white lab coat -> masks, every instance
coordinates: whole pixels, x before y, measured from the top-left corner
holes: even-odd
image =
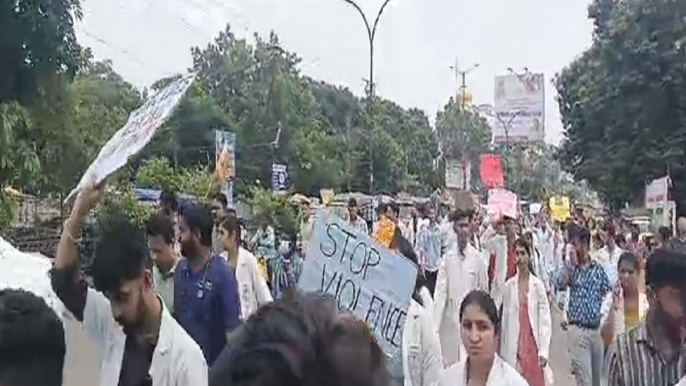
[[[404,386],[434,386],[438,380],[439,375],[443,368],[440,345],[438,336],[429,313],[425,308],[414,300],[412,300],[408,310],[407,316],[403,332],[402,349],[402,353],[404,380]]]
[[[533,334],[538,350],[539,357],[549,359],[549,350],[552,334],[552,324],[551,313],[545,287],[542,281],[530,274],[527,293],[528,303],[528,314]],[[501,348],[500,353],[503,359],[512,366],[517,366],[517,352],[520,329],[519,314],[520,310],[519,295],[519,274],[508,280],[505,284],[503,298],[503,309],[501,335]]]
[[[527,381],[511,366],[496,355],[487,380],[486,386],[529,386]],[[439,386],[467,386],[467,378],[466,359],[460,362],[451,366],[443,371],[440,377]]]
[[[264,279],[259,273],[257,259],[253,254],[243,248],[239,248],[238,259],[236,265],[235,273],[238,284],[241,313],[242,320],[246,320],[261,306],[273,300],[269,288]]]
[[[193,385],[204,386],[208,384],[208,368],[201,349],[197,344],[174,319],[163,305],[161,322],[158,341],[154,351],[149,373],[155,386],[186,386]],[[102,364],[100,368],[99,386],[117,386],[119,379],[124,352],[126,337],[120,325],[116,323],[112,315],[110,304],[106,297],[101,293],[89,288],[84,313],[83,326],[91,338],[100,347],[102,354]]]
[[[457,247],[450,249],[440,262],[434,296],[434,307],[433,318],[439,333],[444,364],[448,366],[459,361],[464,355],[464,348],[461,342],[459,315],[459,309],[462,301],[469,292],[476,289],[488,291],[488,279],[487,268],[484,264],[479,252],[470,245],[466,245],[464,256],[459,252]]]
[[[494,277],[490,286],[490,293],[497,307],[500,307],[502,303],[502,294],[507,275],[507,260],[508,256],[507,241],[507,236],[500,234],[493,234],[488,241],[485,248],[489,256],[489,263],[490,261],[490,255],[495,253],[495,262]]]
[[[550,282],[550,275],[554,272],[555,266],[554,260],[553,233],[550,228],[546,227],[545,231],[540,228],[536,228],[536,232],[534,234],[534,240],[539,254],[540,262],[539,260],[540,276],[547,290]]]
[[[616,311],[612,309],[613,292],[609,292],[604,299],[601,308],[601,326],[604,325],[611,313],[615,313],[614,322],[614,332],[613,337],[614,337],[625,332],[624,305],[624,298],[623,293],[620,293],[620,298],[619,309]],[[638,306],[639,320],[643,319],[649,307],[648,299],[645,293],[639,292]]]

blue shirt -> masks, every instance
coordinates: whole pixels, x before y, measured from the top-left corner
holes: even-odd
[[[562,268],[558,274],[556,282],[558,289],[562,290],[568,286],[569,288],[569,302],[567,310],[567,319],[569,324],[576,325],[587,328],[596,328],[599,326],[601,317],[601,306],[606,294],[613,289],[603,267],[596,262],[592,261],[587,268],[573,267],[567,266]],[[564,278],[568,274],[564,271],[570,271],[571,273],[567,286]]]
[[[424,258],[425,269],[430,272],[434,272],[438,270],[441,256],[441,227],[436,223],[422,225],[419,231],[418,244],[417,248]]]
[[[215,254],[206,265],[196,272],[191,271],[185,258],[179,262],[174,279],[174,294],[175,316],[179,323],[200,347],[208,364],[211,365],[226,345],[226,333],[231,331],[240,324],[240,307],[238,287],[233,271],[226,260]]]

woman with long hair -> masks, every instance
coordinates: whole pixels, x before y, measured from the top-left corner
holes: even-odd
[[[503,315],[503,327],[501,339],[501,354],[504,360],[517,369],[522,376],[526,379],[530,386],[545,386],[544,368],[546,368],[550,343],[552,335],[552,319],[547,295],[544,283],[531,272],[531,266],[532,246],[527,238],[519,238],[515,243],[515,252],[518,266],[517,275],[505,282],[502,309]]]
[[[407,386],[431,386],[436,384],[440,373],[443,368],[442,363],[441,349],[437,331],[431,317],[431,305],[426,303],[426,298],[422,294],[428,292],[424,286],[425,280],[420,271],[416,279],[413,295],[408,309],[402,337],[402,371],[403,381],[397,383]],[[418,260],[410,242],[403,235],[397,226],[389,247],[416,264]],[[391,370],[391,374],[400,373],[395,371]]]
[[[461,329],[461,337],[467,353],[467,359],[454,364],[442,372],[439,382],[439,386],[529,386],[519,373],[497,355],[496,350],[499,334],[500,320],[496,304],[487,292],[480,290],[473,290],[467,294],[461,304],[459,313]]]

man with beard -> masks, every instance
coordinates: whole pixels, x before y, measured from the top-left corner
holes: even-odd
[[[105,228],[96,248],[92,271],[95,290],[89,287],[81,272],[79,265],[79,237],[86,215],[95,205],[102,191],[91,182],[78,196],[63,229],[51,275],[51,283],[55,292],[66,307],[83,326],[103,354],[100,369],[100,386],[178,385],[207,384],[207,366],[200,348],[172,317],[155,291],[148,252],[144,232],[122,218],[114,218]]]
[[[222,252],[221,245],[219,241],[219,229],[220,225],[224,219],[227,215],[228,201],[226,196],[222,193],[217,193],[213,198],[211,205],[211,213],[214,224],[212,230],[212,250],[216,253]]]
[[[61,386],[63,379],[63,371],[66,350],[64,330],[62,322],[51,308],[39,297],[23,290],[5,289],[0,291],[0,386]]]
[[[201,204],[194,203],[184,206],[179,218],[180,241],[183,258],[178,264],[174,280],[174,298],[175,316],[179,322],[200,346],[207,361],[211,365],[227,343],[227,334],[240,324],[240,307],[237,282],[234,273],[225,259],[212,251],[212,217],[207,207]]]
[[[647,261],[645,276],[651,305],[642,321],[634,328],[616,338],[608,353],[609,361],[608,386],[671,386],[676,384],[682,372],[680,362],[683,341],[681,337],[684,324],[684,318],[682,301],[685,293],[684,282],[686,275],[686,256],[678,251],[663,249],[656,249]]]
[[[457,243],[449,248],[440,263],[438,270],[434,296],[434,318],[441,342],[444,363],[446,367],[465,359],[466,355],[460,336],[459,311],[463,298],[471,291],[477,289],[488,290],[488,275],[487,268],[480,254],[470,243],[470,224],[469,213],[464,211],[457,211],[452,217],[453,231],[456,235]]]

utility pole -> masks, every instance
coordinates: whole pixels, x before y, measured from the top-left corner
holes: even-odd
[[[342,0],[355,8],[363,19],[368,38],[369,46],[369,78],[365,87],[365,91],[368,101],[367,106],[368,116],[371,116],[372,110],[371,104],[373,103],[375,91],[374,74],[374,43],[379,22],[380,19],[390,0],[385,0],[376,16],[373,25],[370,25],[365,14],[357,3],[353,0]],[[373,147],[373,141],[369,140],[369,152],[370,164],[369,168],[370,172],[369,181],[369,189],[371,195],[374,191],[374,176]],[[371,135],[372,128],[370,124],[369,130]]]
[[[474,70],[479,67],[479,63],[474,64],[466,70],[461,70],[458,65],[458,61],[456,56],[454,65],[451,65],[450,68],[453,72],[456,81],[460,81],[461,83],[459,88],[462,96],[461,104],[461,108],[463,111],[466,107],[466,88],[467,90],[466,81],[466,76]]]

